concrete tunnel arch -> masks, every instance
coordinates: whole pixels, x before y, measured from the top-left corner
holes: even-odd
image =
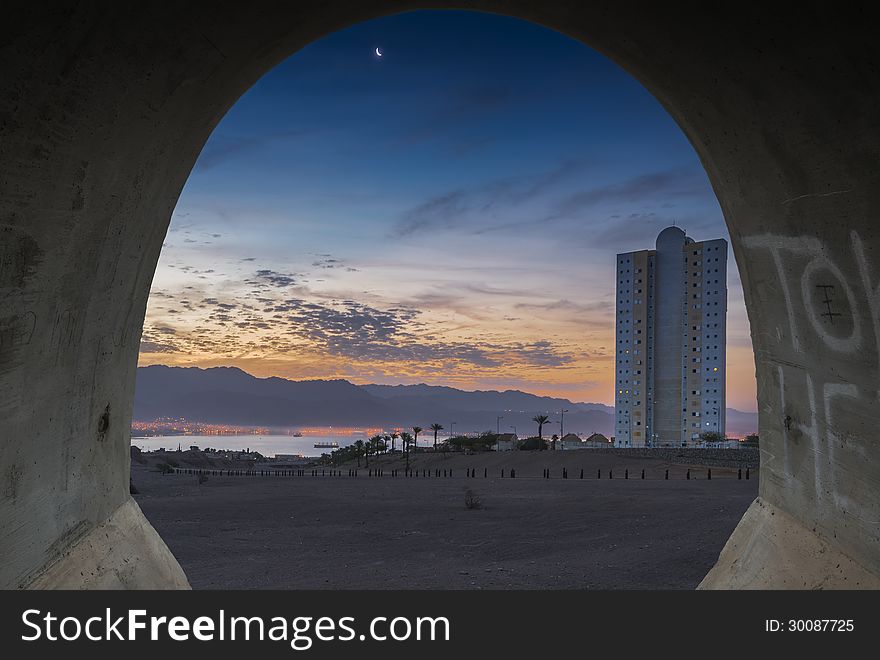
[[[173,208],[201,148],[224,113],[265,72],[301,47],[336,29],[381,15],[423,8],[471,9],[505,14],[553,28],[598,50],[626,69],[659,99],[688,136],[704,164],[726,219],[742,280],[756,357],[761,445],[760,495],[748,509],[701,588],[799,588],[880,587],[880,230],[880,48],[864,10],[814,3],[796,13],[762,6],[668,8],[655,3],[626,2],[372,0],[289,3],[272,0],[177,5],[60,2],[51,10],[14,0],[0,29],[0,429],[0,586],[10,588],[187,588],[181,567],[128,494],[129,433],[139,341],[150,284]]]

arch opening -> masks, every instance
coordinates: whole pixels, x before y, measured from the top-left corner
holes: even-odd
[[[473,564],[466,580],[454,562],[444,574],[438,556],[378,539],[410,538],[392,522],[417,520],[423,546],[448,547],[467,523],[450,524],[444,515],[460,484],[470,484],[505,521],[499,529],[459,539],[463,548],[485,541],[481,555],[509,556],[511,544],[558,549],[542,540],[577,516],[581,536],[564,539],[609,571],[579,575],[566,585],[696,587],[756,492],[757,449],[729,452],[725,460],[695,468],[688,484],[686,465],[666,465],[680,444],[699,445],[706,431],[738,437],[757,430],[756,412],[724,425],[724,376],[741,351],[749,384],[733,381],[732,406],[755,410],[748,325],[738,283],[732,285],[731,358],[725,361],[727,245],[705,244],[706,276],[694,281],[715,334],[694,331],[671,372],[676,383],[685,352],[717,366],[705,397],[687,397],[674,442],[659,433],[654,454],[608,450],[650,446],[650,423],[639,406],[623,425],[625,395],[649,396],[640,362],[649,336],[618,316],[631,282],[642,281],[623,266],[616,281],[614,255],[651,247],[665,225],[687,226],[697,239],[727,236],[716,200],[693,150],[668,115],[642,87],[602,56],[552,31],[511,18],[461,12],[424,12],[371,21],[328,36],[278,65],[241,98],[214,130],[176,206],[148,303],[135,398],[135,434],[161,434],[132,441],[137,447],[172,451],[133,454],[133,478],[144,512],[178,556],[194,586],[224,586],[216,577],[254,586],[374,586],[497,583],[498,566]],[[276,518],[245,520],[213,500],[229,497],[216,472],[232,470],[264,478],[259,486],[237,479],[238,505],[251,511],[290,507],[295,521],[320,517],[322,530],[334,529],[334,514],[353,527],[340,538],[296,537],[298,569],[290,582],[264,582],[289,572],[259,563]],[[390,454],[329,457],[319,475],[345,479],[314,487],[340,503],[313,515],[306,504],[310,486],[264,479],[304,468],[293,454],[317,455],[314,444],[366,442],[379,433]],[[654,522],[646,570],[633,569],[632,511],[617,509],[626,486],[666,488],[641,495],[640,517]],[[370,531],[370,554],[397,568],[368,580],[349,559],[366,548],[354,542],[362,525]],[[244,565],[223,549],[222,536],[241,537],[249,520],[261,530],[254,557]],[[674,504],[687,488],[716,487],[699,500],[701,509],[723,510],[724,523]],[[186,489],[151,471],[158,461],[186,470],[207,469],[206,485],[187,474]],[[363,478],[381,467],[386,480],[406,473],[408,464],[423,478],[414,485],[381,486]],[[589,529],[615,535],[616,550],[599,560]],[[531,557],[508,558],[509,584],[530,572]],[[401,457],[401,433],[423,428],[411,456]],[[523,452],[467,455],[500,435],[502,447]],[[363,510],[352,505],[393,487],[404,489]],[[534,498],[518,508],[515,483],[532,484]],[[163,430],[202,428],[202,437],[164,437]],[[208,550],[197,543],[207,527],[217,536]],[[679,539],[664,557],[656,543],[669,536]],[[459,480],[427,483],[438,471],[455,473]],[[253,379],[228,367],[261,377],[286,377],[298,384]],[[674,350],[681,342],[682,320],[670,335]],[[529,586],[562,584],[537,574]],[[562,496],[574,480],[581,498]],[[430,427],[440,423],[438,455]],[[520,482],[498,481],[514,468]],[[384,45],[384,61],[374,57],[374,43]],[[349,469],[360,469],[362,478],[350,485]],[[233,435],[257,427],[262,437]],[[606,581],[604,573],[625,576],[625,582]],[[553,484],[534,481],[548,469]],[[413,576],[428,565],[431,573],[418,581]],[[680,265],[682,240],[671,260]],[[598,511],[589,501],[608,496]],[[459,481],[475,470],[480,481]],[[535,523],[532,506],[546,513]],[[544,441],[550,454],[533,451]]]

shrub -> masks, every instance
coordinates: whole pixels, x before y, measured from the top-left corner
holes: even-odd
[[[548,448],[548,444],[546,440],[535,437],[531,437],[519,442],[517,448],[524,451],[545,450]]]
[[[470,510],[482,508],[482,502],[480,497],[474,491],[470,489],[466,489],[465,494],[465,504],[466,508]]]
[[[497,440],[496,434],[486,431],[475,437],[465,436],[458,436],[450,438],[446,442],[447,447],[454,451],[480,452],[485,451],[490,451]]]

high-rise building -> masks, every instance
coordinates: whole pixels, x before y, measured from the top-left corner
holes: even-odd
[[[657,236],[656,249],[617,254],[616,318],[615,445],[624,447],[695,445],[703,432],[725,433],[726,314],[727,310],[727,242],[723,239],[695,242],[678,227],[667,227]]]

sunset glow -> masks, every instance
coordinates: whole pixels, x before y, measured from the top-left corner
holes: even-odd
[[[552,31],[512,19],[478,14],[421,12],[374,20],[328,36],[279,65],[240,99],[212,134],[177,205],[153,284],[140,352],[140,365],[235,366],[255,375],[302,379],[347,379],[355,383],[427,383],[469,389],[513,389],[613,405],[614,281],[615,253],[651,247],[659,230],[675,222],[697,240],[728,236],[718,204],[696,154],[672,119],[639,83],[602,56]],[[729,274],[728,406],[755,411],[754,362],[740,283],[731,254]],[[389,57],[369,57],[377,40],[387,45]],[[543,45],[522,53],[516,43]],[[455,22],[455,31],[441,30],[443,21]]]

